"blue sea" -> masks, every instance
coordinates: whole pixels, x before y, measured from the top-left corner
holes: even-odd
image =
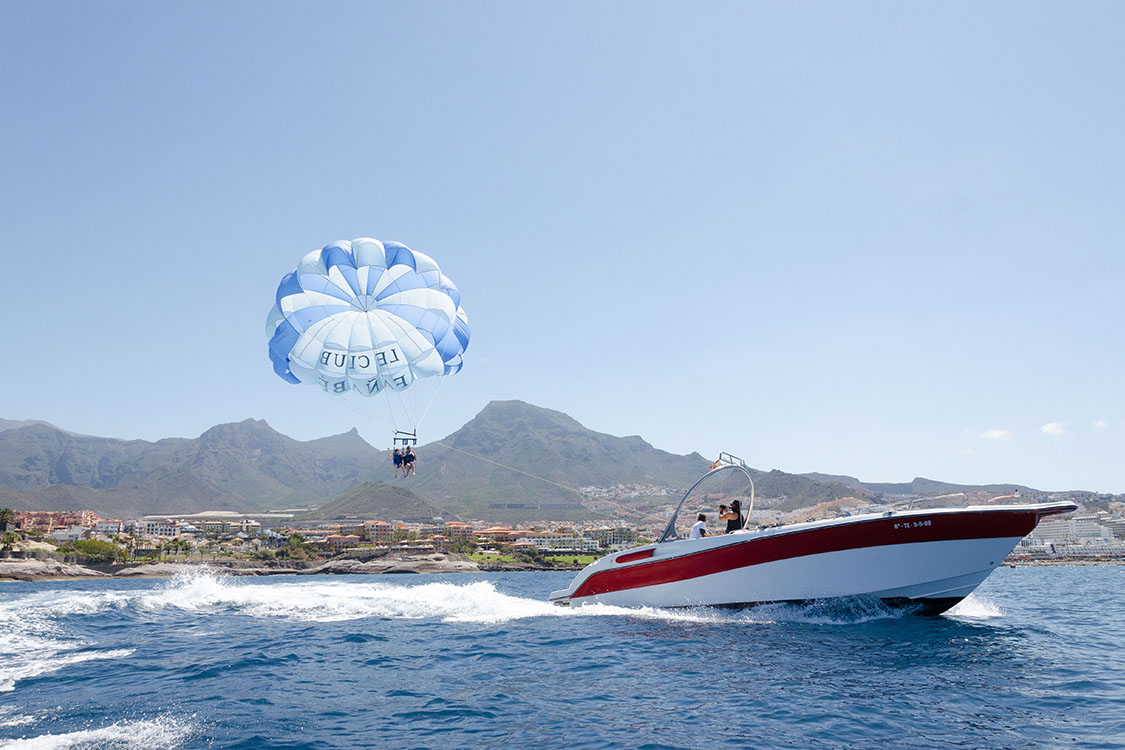
[[[905,617],[871,602],[770,606],[742,612],[633,610],[600,606],[564,610],[546,603],[547,592],[565,586],[571,573],[227,578],[204,572],[173,579],[0,584],[0,748],[680,748],[745,747],[768,748],[1125,748],[1125,567],[1001,568],[953,612],[938,618]]]

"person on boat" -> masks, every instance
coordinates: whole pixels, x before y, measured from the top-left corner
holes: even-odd
[[[733,505],[728,511],[728,506],[720,504],[719,509],[719,520],[726,522],[726,526],[725,533],[729,533],[740,528],[740,514],[734,510]]]
[[[411,475],[415,474],[415,464],[416,456],[413,452],[411,446],[407,445],[404,453],[402,457],[404,473],[404,478]]]
[[[395,468],[395,478],[398,478],[401,469],[403,472],[403,476],[405,479],[405,469],[403,466],[403,457],[399,449],[395,448],[391,457]]]
[[[726,533],[730,533],[733,531],[741,530],[745,524],[745,520],[741,513],[741,501],[735,498],[731,503],[729,511],[726,516],[720,516],[720,519],[727,521]]]
[[[704,513],[700,513],[697,518],[697,521],[692,528],[690,534],[690,539],[698,539],[715,535],[708,532],[706,524],[706,516]]]

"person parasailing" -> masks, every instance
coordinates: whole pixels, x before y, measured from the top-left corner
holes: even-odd
[[[395,432],[395,447],[402,458],[417,442],[417,428],[445,377],[460,371],[471,333],[459,290],[430,257],[398,243],[360,238],[333,243],[304,256],[293,271],[282,278],[267,320],[268,351],[275,373],[288,383],[316,388],[329,395],[346,397],[349,392],[382,401]],[[415,469],[402,460],[404,476]],[[421,390],[430,389],[429,399],[419,396]],[[407,422],[411,431],[397,429]],[[396,478],[400,464],[395,460]]]

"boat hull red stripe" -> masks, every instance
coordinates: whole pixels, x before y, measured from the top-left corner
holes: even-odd
[[[1036,527],[1039,516],[1036,510],[1018,511],[986,511],[971,513],[913,515],[874,519],[864,522],[797,531],[762,538],[757,537],[680,556],[594,573],[571,595],[571,599],[679,581],[780,560],[859,548],[940,541],[1023,537]]]

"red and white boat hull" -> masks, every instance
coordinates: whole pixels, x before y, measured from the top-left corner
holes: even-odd
[[[697,539],[669,541],[606,557],[585,568],[566,590],[553,592],[550,600],[563,604],[603,603],[624,606],[676,607],[699,606],[750,606],[762,603],[862,596],[881,599],[896,604],[916,604],[927,613],[943,612],[973,591],[1044,516],[1077,509],[1070,502],[1015,506],[984,506],[896,512],[827,520]]]

